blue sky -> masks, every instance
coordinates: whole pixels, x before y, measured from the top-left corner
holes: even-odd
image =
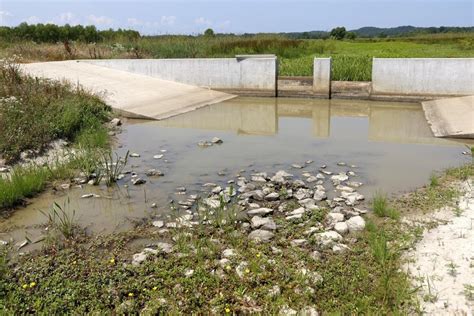
[[[96,1],[64,0],[37,1],[15,0],[0,0],[0,25],[16,25],[24,21],[29,23],[84,24],[95,24],[99,29],[120,27],[136,29],[145,34],[169,34],[174,33],[197,34],[210,27],[219,32],[243,33],[248,32],[282,32],[320,30],[329,30],[336,26],[344,26],[349,29],[367,26],[389,27],[403,25],[426,26],[474,26],[474,1],[443,0],[333,0],[329,1],[307,0],[219,0],[160,0],[124,1],[100,0]]]

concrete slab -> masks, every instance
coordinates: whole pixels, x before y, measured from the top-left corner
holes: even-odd
[[[85,89],[102,96],[107,104],[129,117],[154,119],[159,120],[167,118],[208,105],[236,97],[234,95],[174,82],[95,65],[89,63],[77,61],[61,61],[59,62],[50,62],[26,64],[22,64],[21,68],[29,75],[57,80],[65,80],[73,84],[79,84]]]
[[[444,99],[422,102],[422,106],[427,120],[435,137],[474,138],[474,96],[468,96],[466,97],[461,97]]]

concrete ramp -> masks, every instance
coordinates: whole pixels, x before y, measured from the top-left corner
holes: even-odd
[[[474,138],[474,96],[467,96],[465,97],[461,97],[422,102],[422,106],[425,113],[425,116],[433,132],[436,137]]]
[[[21,67],[25,73],[32,76],[57,80],[65,80],[73,84],[78,84],[87,90],[102,96],[107,104],[129,117],[154,119],[159,120],[182,114],[207,105],[216,103],[236,97],[234,95],[189,85],[113,69],[78,61],[62,61],[58,62],[51,62],[22,64]]]

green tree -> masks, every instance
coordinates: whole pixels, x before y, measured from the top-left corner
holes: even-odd
[[[356,33],[352,32],[347,32],[345,36],[346,39],[353,40],[357,37]]]
[[[330,35],[333,39],[334,38],[338,40],[341,40],[345,38],[347,32],[345,28],[346,27],[336,27],[331,30]]]
[[[211,28],[209,28],[205,30],[204,35],[207,37],[214,37],[215,35],[214,30]]]

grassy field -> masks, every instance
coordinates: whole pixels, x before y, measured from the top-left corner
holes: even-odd
[[[35,61],[56,60],[79,58],[187,58],[210,57],[232,57],[238,54],[276,54],[280,60],[280,76],[312,76],[313,57],[333,57],[333,80],[367,81],[371,79],[371,57],[474,57],[474,37],[471,33],[463,34],[451,34],[429,35],[406,38],[372,39],[342,40],[298,40],[286,38],[281,36],[259,35],[248,37],[228,36],[206,37],[177,36],[145,37],[130,42],[89,44],[77,43],[72,44],[71,49],[66,51],[63,44],[37,44],[29,42],[0,44],[0,56],[20,55],[25,62]]]

